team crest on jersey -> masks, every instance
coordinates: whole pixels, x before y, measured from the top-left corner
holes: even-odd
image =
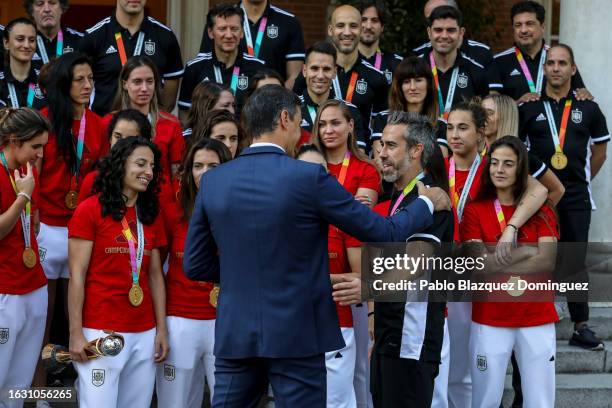
[[[487,368],[487,361],[486,356],[481,355],[477,355],[477,368],[481,371],[485,371]]]
[[[468,76],[462,73],[461,72],[458,76],[457,81],[457,86],[462,89],[467,87],[468,83]]]
[[[174,366],[170,364],[164,364],[164,377],[166,381],[173,381],[175,378],[175,366]]]
[[[268,26],[267,29],[267,36],[272,39],[277,38],[279,33],[278,26],[276,26],[272,24],[273,25]]]
[[[43,263],[46,257],[46,255],[47,249],[39,246],[39,254],[40,262]]]
[[[571,118],[574,123],[579,124],[582,122],[582,111],[581,111],[577,109],[571,112]]]
[[[42,91],[39,87],[40,86],[36,85],[34,91],[35,97],[38,99],[43,99],[44,97],[44,95]]]
[[[362,95],[366,93],[367,91],[367,82],[363,79],[361,79],[357,81],[355,89],[356,92]]]
[[[144,51],[147,55],[151,56],[155,54],[156,47],[155,42],[154,42],[150,40],[144,42]]]
[[[99,387],[103,385],[105,380],[105,370],[101,369],[92,369],[92,384],[97,387]]]
[[[393,83],[392,82],[392,72],[388,69],[384,71],[385,76],[389,84]]]
[[[9,339],[9,328],[0,328],[0,344],[6,344]]]
[[[240,75],[238,78],[237,84],[237,88],[241,90],[246,90],[248,87],[248,82],[249,84],[248,77],[244,75]]]

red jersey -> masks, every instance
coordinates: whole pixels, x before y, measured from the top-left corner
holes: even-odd
[[[155,319],[149,281],[149,272],[151,252],[155,248],[166,246],[166,238],[162,219],[159,215],[153,225],[143,225],[145,241],[143,259],[139,279],[139,283],[144,293],[144,300],[138,308],[131,305],[128,298],[128,293],[132,285],[129,246],[122,232],[122,222],[113,220],[111,216],[101,217],[102,208],[97,196],[89,198],[77,207],[68,225],[69,237],[93,241],[93,247],[85,279],[85,291],[82,322],[84,328],[106,329],[122,332],[142,332],[155,327]],[[125,216],[133,235],[137,241],[136,213],[134,207],[128,207]]]
[[[465,206],[473,199],[475,198],[478,192],[483,170],[486,165],[486,161],[483,157],[478,167],[476,173],[469,191]],[[466,184],[470,170],[463,170],[455,169],[455,190],[458,198],[460,197]],[[455,221],[454,230],[454,241],[461,242],[459,223],[457,211],[453,197],[451,197],[451,204],[453,207],[453,213]],[[447,174],[449,174],[450,161],[448,157],[444,158]]]
[[[48,143],[44,147],[44,155],[42,161],[40,191],[40,201],[39,205],[41,222],[49,225],[65,227],[71,217],[74,210],[68,208],[65,203],[66,194],[72,190],[78,192],[83,180],[88,173],[93,170],[95,164],[105,153],[108,149],[108,140],[104,132],[105,128],[101,118],[90,110],[85,109],[86,123],[83,153],[81,160],[78,179],[71,173],[66,163],[58,150],[56,135],[49,133]],[[73,120],[72,132],[74,139],[75,147],[78,139],[80,120]],[[42,112],[45,116],[49,116],[48,108],[44,108]]]
[[[344,233],[334,226],[329,226],[328,245],[329,268],[330,274],[337,274],[350,273],[351,269],[348,258],[347,248],[361,247],[361,243],[357,240]],[[338,315],[340,327],[353,327],[352,311],[350,306],[343,306],[336,302],[336,307]]]
[[[207,282],[189,280],[183,272],[183,254],[189,221],[182,220],[182,209],[176,201],[164,203],[162,208],[168,241],[169,253],[169,268],[166,277],[166,308],[168,316],[177,316],[192,319],[204,320],[215,319],[217,310],[210,304],[209,294],[214,284]]]
[[[170,179],[171,173],[171,165],[181,163],[185,146],[180,123],[177,117],[167,112],[160,112],[154,131],[153,139],[152,140],[160,150],[161,154],[161,164],[164,176]],[[106,130],[112,118],[113,113],[109,113],[103,119]]]
[[[21,221],[19,217],[14,227],[4,238],[0,239],[0,294],[20,295],[29,293],[47,284],[47,280],[38,257],[39,251],[35,233],[34,214],[37,209],[38,195],[38,185],[39,179],[35,168],[33,168],[36,186],[32,196],[30,223],[30,244],[32,249],[37,256],[37,261],[34,268],[28,268],[23,264],[22,256],[25,246]],[[5,213],[14,203],[16,196],[9,177],[4,167],[0,166],[0,214]]]
[[[353,155],[351,156],[343,187],[352,194],[355,195],[359,188],[368,188],[380,193],[381,187],[381,178],[375,166],[368,162],[360,160]],[[338,179],[342,168],[342,163],[336,164],[328,163],[328,171]]]
[[[77,203],[79,204],[84,201],[88,198],[93,195],[93,186],[95,179],[98,175],[98,171],[94,170],[86,175],[81,185],[78,195]]]
[[[546,292],[532,293],[528,297],[550,298],[552,302],[502,302],[498,301],[484,302],[472,302],[472,320],[477,323],[501,327],[526,327],[546,324],[557,321],[558,317],[553,303],[554,293]],[[466,207],[461,224],[461,236],[463,241],[474,239],[481,240],[485,243],[494,243],[498,241],[502,233],[494,207],[494,199],[469,203]],[[518,243],[537,243],[540,237],[559,237],[555,215],[549,207],[543,206],[538,213],[531,217],[524,226],[518,230]],[[544,281],[548,278],[548,274],[528,274],[519,277],[528,282],[539,282]],[[516,206],[507,206],[501,205],[505,220],[511,219]],[[492,275],[491,281],[497,282],[508,281],[511,276],[506,274]],[[505,292],[494,292],[495,299],[515,299]]]

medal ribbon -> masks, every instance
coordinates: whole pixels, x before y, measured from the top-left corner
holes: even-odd
[[[351,75],[350,81],[348,87],[345,101],[352,104],[352,100],[356,84],[358,77],[358,73],[354,70]]]
[[[58,32],[57,36],[56,51],[56,56],[61,56],[63,53],[63,33],[61,29]]]
[[[459,67],[455,67],[453,70],[451,79],[446,100],[446,103],[444,103],[441,86],[440,85],[438,72],[433,55],[433,53],[429,53],[430,64],[431,68],[435,86],[437,90],[439,103],[440,117],[447,121],[449,115],[453,100],[457,81],[459,72]]]
[[[20,215],[25,246],[26,249],[31,247],[31,231],[30,233],[31,225],[31,202],[27,201],[25,208]],[[17,195],[19,192],[15,182],[11,173],[5,156],[4,151],[0,151],[0,158],[1,162],[7,173],[14,191]]]
[[[124,215],[122,222],[122,233],[128,242],[128,244],[130,255],[130,260],[132,280],[133,285],[137,285],[139,281],[139,277],[144,253],[144,236],[143,227],[138,217],[136,208],[137,234],[137,243],[138,247],[136,251],[134,242],[134,238],[130,228]]]
[[[458,220],[460,222],[462,218],[463,211],[472,185],[476,175],[478,167],[481,161],[481,155],[477,154],[470,168],[466,182],[460,196],[458,194],[456,190],[456,170],[455,161],[453,157],[449,160],[449,186],[451,194],[451,200],[453,205],[457,212]]]
[[[342,167],[339,174],[338,180],[340,184],[344,186],[344,182],[345,182],[350,160],[351,155],[350,150],[346,150],[348,151],[346,152],[342,163]]]
[[[376,69],[380,70],[382,61],[382,54],[380,48],[377,48],[375,59],[375,63],[374,65]]]
[[[15,87],[13,83],[7,82],[7,85],[9,93],[9,97],[11,101],[12,108],[19,108],[20,106]],[[28,85],[27,103],[27,107],[32,107],[34,99],[35,92],[36,86],[33,82]]]
[[[425,175],[424,172],[420,172],[417,176],[410,181],[408,185],[404,188],[402,192],[396,201],[391,211],[390,215],[394,215],[396,211],[400,204],[407,195],[413,190],[416,185],[417,181],[421,180]]]
[[[565,102],[564,108],[560,125],[560,132],[558,132],[555,119],[553,115],[551,106],[549,101],[544,101],[544,105],[546,114],[548,121],[551,134],[555,148],[556,153],[562,153],[565,140],[566,133],[570,110],[571,110],[572,100],[568,98]]]
[[[237,89],[238,78],[240,73],[240,67],[238,66],[234,66],[233,69],[232,77],[230,87],[235,96]]]
[[[247,13],[242,4],[241,5],[244,14],[243,25],[243,29],[247,46],[247,51],[250,56],[257,58],[259,54],[263,38],[263,34],[265,31],[267,23],[267,17],[263,16],[260,22],[256,39],[255,45],[253,48],[253,42],[249,22]]]
[[[533,79],[526,63],[522,54],[522,53],[518,47],[515,47],[515,51],[517,59],[529,86],[530,92],[540,94],[542,89],[544,74],[543,69],[546,58],[546,49],[542,48],[541,55],[538,67],[537,84],[534,85]]]
[[[502,233],[503,233],[507,225],[505,219],[505,218],[499,199],[496,198],[494,201],[494,206],[498,222]]]
[[[313,106],[307,105],[306,104],[308,112],[313,124],[313,126],[316,118],[316,110]]]
[[[122,67],[127,61],[127,56],[126,51],[122,37],[122,34],[119,32],[115,33],[115,38],[117,47]],[[144,33],[141,31],[138,36],[137,42],[136,46],[134,50],[133,56],[139,56],[141,52],[144,39]]]

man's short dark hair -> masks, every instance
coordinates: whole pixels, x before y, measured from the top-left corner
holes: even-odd
[[[553,48],[561,48],[567,51],[570,57],[570,63],[575,66],[575,61],[573,49],[568,45],[564,43],[558,43],[558,44],[551,46],[549,50]],[[548,51],[547,56],[547,60],[550,53]]]
[[[244,127],[248,137],[255,139],[259,138],[262,134],[272,132],[277,128],[279,119],[282,111],[284,110],[288,112],[289,116],[293,119],[300,108],[300,101],[296,94],[282,86],[276,85],[265,85],[254,92],[247,101],[242,111],[241,115]]]
[[[459,27],[463,27],[463,21],[462,14],[460,10],[454,7],[450,6],[439,6],[434,9],[430,15],[428,19],[428,27],[432,27],[434,20],[445,19],[454,19],[457,23]]]
[[[511,7],[511,22],[514,23],[514,17],[519,14],[526,13],[534,13],[538,21],[542,24],[545,22],[545,8],[539,3],[535,1],[530,0],[527,0],[517,3]]]
[[[30,17],[33,17],[33,8],[34,2],[37,0],[23,0],[22,4],[24,8]],[[69,6],[69,4],[68,0],[59,0],[60,6],[61,6],[62,12],[66,12]]]
[[[337,56],[337,51],[334,45],[327,41],[318,41],[308,48],[305,55],[305,61],[307,61],[310,54],[314,52],[328,55],[333,58],[333,63],[336,64]]]
[[[216,17],[220,17],[226,19],[233,16],[239,16],[240,18],[241,26],[243,23],[244,15],[240,8],[233,4],[227,3],[219,4],[211,9],[209,11],[206,18],[206,28],[214,28],[215,21]]]
[[[371,7],[375,8],[379,19],[383,27],[388,19],[388,10],[384,1],[378,0],[362,0],[359,5],[359,9],[361,14],[363,15],[364,11]]]

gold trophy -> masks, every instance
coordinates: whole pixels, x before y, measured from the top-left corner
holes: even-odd
[[[84,349],[88,359],[96,359],[103,356],[115,356],[120,353],[124,346],[124,339],[122,335],[114,332],[105,330],[104,332],[109,335],[104,337],[98,338],[89,342]],[[51,344],[47,344],[42,351],[41,356],[45,370],[49,373],[56,374],[64,370],[71,361],[71,357],[69,351],[63,346]]]

